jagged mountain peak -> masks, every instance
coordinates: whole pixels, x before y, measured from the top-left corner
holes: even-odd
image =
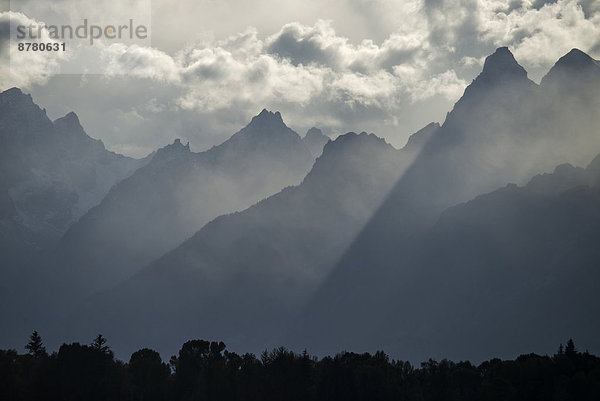
[[[555,65],[558,66],[565,67],[573,69],[577,69],[586,68],[590,66],[597,66],[596,61],[586,53],[576,48],[573,48],[565,55],[559,59]]]
[[[297,143],[301,142],[300,136],[286,125],[283,120],[280,112],[273,112],[263,109],[259,114],[252,118],[251,122],[226,141],[214,147],[209,151],[217,152],[241,146],[245,147],[249,147],[263,146],[261,144],[267,142],[271,143],[291,141]]]
[[[7,89],[0,93],[0,95],[4,95],[15,94],[23,94],[22,90],[20,88],[16,87],[12,87],[8,89]]]
[[[585,83],[589,78],[600,76],[600,63],[581,50],[574,48],[558,60],[546,75],[542,78],[541,85],[544,86],[554,83],[580,82]]]
[[[59,119],[61,119],[67,121],[71,123],[80,124],[79,118],[75,112],[72,111],[68,113],[63,117]]]
[[[315,158],[321,155],[324,147],[326,143],[330,140],[321,130],[315,127],[311,127],[307,132],[303,139],[302,139],[305,144],[311,153]]]
[[[18,138],[27,135],[27,136],[50,132],[53,128],[52,123],[46,114],[46,110],[41,108],[35,104],[30,94],[23,93],[21,89],[14,87],[0,93],[0,121],[1,135],[9,137]]]
[[[537,90],[537,85],[527,77],[527,72],[515,59],[513,55],[507,47],[501,47],[486,58],[482,71],[465,90],[463,96],[458,100],[453,109],[447,116],[444,126],[468,119],[466,115],[472,115],[474,108],[491,107],[497,108],[504,107],[512,108],[518,99],[530,95],[532,90]]]
[[[306,132],[305,138],[322,137],[324,137],[325,136],[319,128],[313,127]]]
[[[254,118],[276,118],[280,120],[282,119],[281,114],[279,111],[271,112],[273,111],[268,110],[265,108],[261,109],[263,110]]]
[[[251,122],[245,128],[265,129],[263,128],[279,127],[283,126],[287,128],[287,127],[283,121],[280,111],[273,112],[263,109],[259,114],[252,118]]]
[[[77,115],[73,112],[70,112],[64,116],[53,121],[53,124],[57,132],[63,140],[69,141],[70,146],[78,146],[75,144],[79,144],[79,148],[78,152],[83,152],[86,150],[94,149],[96,151],[101,151],[105,150],[104,143],[100,140],[92,138],[86,133]]]
[[[527,80],[527,72],[515,59],[513,55],[507,47],[500,47],[492,54],[486,58],[482,72],[477,78],[476,81],[483,81],[489,83],[501,82],[507,80]]]
[[[78,117],[75,112],[70,112],[64,116],[57,119],[53,122],[57,128],[75,129],[79,130],[79,129],[83,130]]]
[[[191,152],[190,149],[189,142],[186,143],[186,145],[183,145],[180,139],[181,138],[176,138],[173,143],[173,144],[167,146],[166,148],[170,148],[173,150],[178,150],[186,152]]]
[[[31,95],[23,93],[21,89],[17,87],[13,87],[11,88],[6,90],[0,93],[0,99],[5,100],[15,100],[21,98],[27,98],[31,99]]]
[[[29,108],[34,107],[40,109],[33,101],[32,96],[23,92],[20,88],[14,87],[0,93],[0,106],[5,107],[20,108],[27,107]]]
[[[427,125],[418,131],[410,135],[404,148],[406,150],[412,151],[413,150],[420,150],[430,139],[435,132],[441,128],[440,124],[437,122],[432,122]]]
[[[0,93],[0,97],[25,95],[24,94],[20,88],[16,87],[12,87],[12,88],[6,90]]]
[[[326,157],[330,157],[340,151],[353,147],[367,146],[369,145],[373,146],[388,147],[393,148],[384,139],[379,137],[374,134],[369,134],[365,132],[358,134],[354,132],[349,132],[339,136],[334,140],[327,143],[324,148],[321,158]]]
[[[154,162],[172,158],[177,157],[185,156],[191,154],[189,142],[184,146],[181,141],[178,137],[173,143],[166,146],[162,148],[157,150],[151,162]]]

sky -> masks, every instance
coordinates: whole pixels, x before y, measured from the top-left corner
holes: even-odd
[[[306,0],[302,1],[228,0],[138,0],[125,3],[146,6],[151,23],[149,42],[114,44],[99,42],[97,48],[102,57],[102,74],[63,74],[60,65],[62,54],[29,54],[23,63],[9,62],[8,21],[42,21],[52,15],[68,15],[76,19],[102,17],[120,18],[141,12],[127,5],[106,0],[14,1],[2,0],[0,19],[0,90],[16,86],[26,91],[53,119],[75,110],[88,134],[103,141],[109,149],[139,158],[179,137],[197,152],[223,142],[264,108],[281,112],[285,123],[301,135],[314,125],[332,137],[350,131],[376,133],[398,148],[405,144],[407,136],[433,121],[442,123],[447,112],[481,70],[485,57],[501,46],[507,46],[537,83],[559,57],[576,47],[600,59],[600,0],[511,1],[473,0]]]

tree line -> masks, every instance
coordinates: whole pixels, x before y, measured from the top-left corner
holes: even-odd
[[[382,350],[373,354],[345,352],[319,359],[305,352],[297,353],[282,347],[263,352],[259,357],[249,353],[241,355],[228,351],[224,343],[199,340],[188,341],[166,364],[158,352],[145,348],[133,353],[127,363],[116,359],[105,338],[99,334],[88,346],[76,343],[62,345],[57,352],[48,353],[39,334],[34,332],[24,349],[28,352],[20,355],[16,350],[0,350],[0,399],[9,401],[32,400],[98,401],[119,400],[143,401],[164,400],[241,400],[248,401],[257,400],[284,401],[305,400],[405,400],[409,401],[498,400],[600,400],[600,358],[585,352],[579,352],[571,339],[552,356],[531,354],[522,355],[514,360],[491,359],[476,366],[469,362],[436,361],[429,360],[416,367],[405,361],[391,360]]]

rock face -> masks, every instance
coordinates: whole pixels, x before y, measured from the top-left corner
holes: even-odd
[[[113,185],[130,174],[143,164],[145,160],[136,160],[107,151],[101,141],[90,138],[83,129],[76,114],[72,112],[52,122],[43,110],[34,103],[30,95],[24,94],[19,88],[12,88],[0,94],[0,194],[1,220],[0,229],[1,247],[5,250],[0,257],[0,265],[16,267],[34,253],[52,247],[70,226],[74,222],[102,199]]]

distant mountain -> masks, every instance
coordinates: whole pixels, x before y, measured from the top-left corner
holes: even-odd
[[[547,154],[549,159],[556,159],[562,156],[562,162],[569,162],[576,165],[583,165],[590,160],[597,148],[600,129],[598,110],[600,110],[600,63],[578,49],[574,49],[559,59],[542,80],[540,86],[541,105],[536,122],[550,140],[542,147],[538,148],[539,154]],[[573,144],[584,144],[589,141],[587,150]]]
[[[186,338],[220,338],[235,348],[258,351],[272,345],[301,346],[320,354],[347,349],[361,350],[389,349],[395,357],[415,360],[444,357],[481,359],[517,350],[543,352],[569,336],[599,348],[598,300],[600,157],[584,168],[600,151],[600,64],[576,48],[560,59],[537,86],[507,48],[500,48],[486,59],[482,73],[469,85],[441,126],[434,122],[412,135],[400,151],[373,135],[349,133],[325,144],[321,156],[313,163],[322,134],[314,128],[302,139],[284,124],[280,114],[264,110],[229,140],[207,151],[195,154],[178,140],[155,153],[149,163],[113,187],[99,205],[89,210],[66,232],[54,253],[26,276],[36,278],[21,298],[35,313],[14,313],[10,321],[39,321],[48,331],[46,338],[89,338],[100,332],[110,337],[114,351],[125,354],[142,345],[157,348],[166,355]],[[0,177],[0,217],[14,215],[18,207],[11,196],[11,178]],[[27,122],[38,129],[48,123],[33,111]],[[51,127],[74,126],[69,116]],[[18,232],[12,219],[2,227]],[[0,283],[0,311],[6,303]],[[76,134],[77,128],[60,128]]]
[[[541,86],[546,87],[555,87],[551,89],[562,90],[568,92],[582,92],[586,94],[592,91],[597,83],[600,79],[600,62],[578,49],[573,49],[568,53],[559,59],[546,75],[542,79]]]
[[[416,150],[397,150],[375,135],[348,133],[327,144],[310,172],[299,186],[288,188],[241,212],[222,216],[212,221],[179,247],[162,257],[120,287],[95,298],[72,318],[73,326],[68,326],[72,332],[91,331],[101,328],[115,328],[114,337],[122,341],[116,347],[123,350],[143,338],[155,347],[165,350],[179,338],[200,333],[206,336],[222,336],[233,346],[264,347],[265,342],[275,345],[278,335],[299,306],[303,305],[359,231],[415,156]],[[170,295],[157,298],[157,293]]]
[[[445,211],[409,257],[411,269],[396,273],[385,289],[381,288],[389,307],[381,311],[378,321],[360,334],[373,345],[391,344],[397,354],[412,356],[449,357],[458,356],[480,360],[491,354],[502,356],[517,354],[528,348],[540,352],[551,349],[556,339],[568,336],[585,341],[591,349],[600,349],[600,323],[596,317],[600,312],[600,263],[600,250],[597,245],[600,240],[600,155],[585,169],[564,165],[557,167],[553,173],[535,177],[524,187],[511,185]]]
[[[415,133],[410,135],[404,149],[408,150],[412,150],[414,149],[420,151],[427,144],[440,128],[440,124],[436,122],[432,122],[427,125]]]
[[[221,214],[243,209],[287,186],[299,183],[310,168],[314,159],[298,135],[284,124],[280,114],[264,110],[245,127],[222,144],[200,153],[191,152],[188,145],[183,145],[179,140],[159,150],[148,164],[114,187],[97,207],[92,209],[70,228],[58,245],[56,253],[51,255],[52,267],[45,269],[66,282],[71,282],[71,287],[84,294],[109,287],[137,272],[139,268],[178,245],[212,219]]]
[[[600,239],[600,155],[585,169],[560,164],[552,174],[537,175],[524,188],[512,184],[446,210],[432,227],[402,255],[402,262],[398,268],[379,272],[377,290],[371,292],[372,300],[368,303],[361,297],[349,298],[329,297],[330,303],[314,300],[308,313],[318,313],[318,318],[305,318],[289,333],[288,342],[310,341],[311,348],[320,353],[357,346],[362,350],[384,347],[400,357],[410,359],[425,357],[437,358],[458,356],[480,360],[491,354],[507,357],[529,348],[541,352],[552,347],[553,341],[566,335],[586,341],[592,349],[600,349],[597,335],[600,329],[596,316],[600,311],[600,272],[597,267],[600,256],[597,243]],[[349,294],[364,291],[358,282],[344,282]],[[365,271],[362,283],[372,283],[371,272]],[[302,329],[316,320],[320,322],[318,328]]]
[[[347,338],[355,350],[366,345],[367,337],[360,334],[361,330],[387,324],[395,328],[395,323],[381,320],[380,311],[389,310],[391,301],[379,289],[393,283],[399,286],[413,271],[414,262],[408,258],[414,248],[420,245],[423,237],[445,209],[511,182],[523,184],[532,176],[566,162],[578,165],[586,164],[600,149],[600,115],[589,106],[600,100],[600,92],[554,91],[557,87],[569,88],[569,81],[576,87],[581,80],[594,89],[600,82],[594,78],[599,67],[596,62],[587,62],[585,75],[574,73],[549,73],[539,87],[529,80],[525,71],[506,48],[501,48],[487,58],[482,72],[465,91],[443,124],[431,137],[416,160],[392,191],[390,195],[338,263],[332,274],[313,299],[290,336],[306,345],[306,338],[312,338],[315,349],[325,349],[341,337]],[[560,66],[566,61],[563,57],[552,70],[571,70]],[[385,334],[392,336],[396,332],[391,328]],[[430,289],[420,288],[424,293]]]
[[[320,156],[322,154],[323,148],[329,140],[327,136],[323,134],[321,130],[315,127],[313,127],[308,130],[303,139],[303,141],[311,153],[315,158]]]
[[[145,160],[135,160],[106,150],[102,142],[89,137],[81,126],[77,116],[72,112],[52,122],[47,116],[46,112],[35,104],[30,95],[24,94],[19,88],[13,88],[0,93],[0,249],[0,266],[17,269],[19,264],[36,252],[52,247],[73,222],[101,201],[112,186],[144,164]]]

